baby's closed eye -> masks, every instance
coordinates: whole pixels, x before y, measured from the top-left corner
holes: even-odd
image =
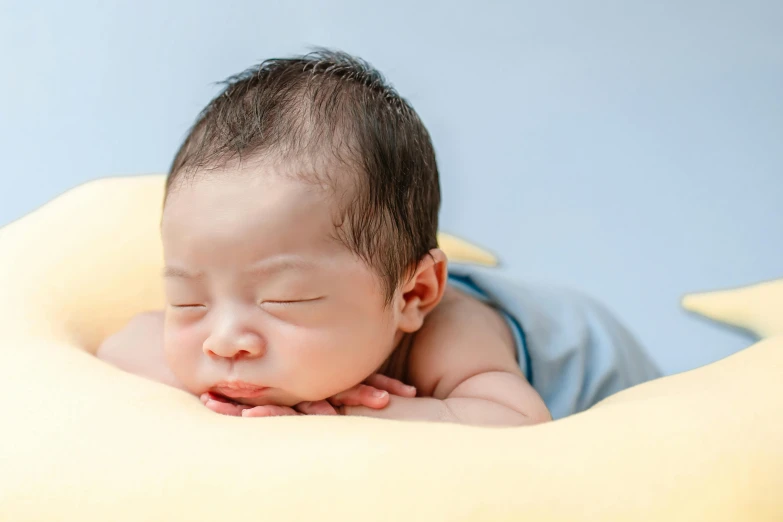
[[[261,305],[284,305],[303,304],[307,304],[322,301],[325,299],[325,296],[318,296],[320,297],[298,298],[274,299],[265,299],[260,302]]]

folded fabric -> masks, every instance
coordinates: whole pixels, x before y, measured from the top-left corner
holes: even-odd
[[[555,420],[583,411],[616,392],[661,376],[661,372],[638,341],[606,307],[588,296],[566,288],[517,280],[497,269],[464,264],[451,264],[449,270],[452,279],[461,280],[475,289],[491,304],[501,310],[521,335],[517,342],[518,362],[529,381],[542,397]]]

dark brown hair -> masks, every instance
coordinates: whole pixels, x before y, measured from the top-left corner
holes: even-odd
[[[204,108],[182,144],[171,166],[166,184],[166,196],[184,176],[191,177],[208,170],[213,172],[233,161],[253,156],[312,165],[312,175],[321,183],[326,182],[334,188],[336,180],[329,180],[323,162],[340,165],[356,178],[336,224],[336,237],[377,272],[383,283],[388,304],[398,286],[417,262],[436,246],[440,195],[439,179],[434,150],[428,132],[413,108],[387,83],[382,75],[365,61],[342,52],[320,49],[303,56],[268,60],[226,80],[224,90]]]

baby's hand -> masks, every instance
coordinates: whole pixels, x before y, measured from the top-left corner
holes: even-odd
[[[389,394],[407,397],[416,397],[416,387],[406,385],[400,381],[380,374],[373,374],[364,383],[353,387],[326,400],[299,403],[292,408],[283,406],[270,405],[262,406],[250,406],[227,402],[208,393],[202,394],[201,401],[211,410],[224,415],[255,417],[282,416],[303,414],[312,415],[333,415],[342,414],[342,406],[363,406],[374,409],[382,409],[389,404]]]
[[[357,385],[326,400],[299,403],[292,408],[273,406],[261,406],[244,409],[240,414],[245,417],[259,417],[302,414],[313,415],[333,415],[342,414],[342,406],[363,406],[374,409],[383,409],[388,405],[390,394],[406,397],[416,397],[416,387],[406,385],[400,381],[380,374],[373,374],[361,384]]]
[[[417,392],[415,387],[407,385],[396,379],[380,374],[373,374],[362,383],[327,400],[332,405],[339,408],[343,406],[363,406],[375,409],[383,409],[389,404],[389,394],[405,397],[415,397]]]

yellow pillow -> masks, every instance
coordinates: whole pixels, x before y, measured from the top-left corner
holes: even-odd
[[[194,396],[114,369],[90,355],[104,338],[138,311],[162,306],[159,272],[162,263],[158,235],[162,180],[160,176],[100,180],[81,186],[0,231],[0,390],[3,403],[0,436],[0,521],[210,521],[221,520],[322,521],[629,521],[761,521],[783,519],[783,422],[783,344],[780,338],[768,340],[707,367],[647,383],[617,394],[584,413],[532,428],[497,429],[359,418],[310,417],[248,419],[219,416],[205,409]]]
[[[682,302],[684,308],[714,320],[751,331],[761,337],[770,337],[774,335],[783,335],[783,278],[736,289],[686,295]]]

